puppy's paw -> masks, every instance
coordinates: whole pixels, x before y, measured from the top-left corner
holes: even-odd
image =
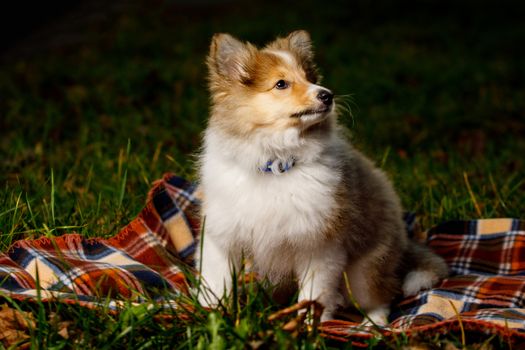
[[[382,306],[375,309],[368,311],[367,315],[360,325],[363,326],[375,326],[384,327],[389,324],[388,320],[388,316],[390,312],[389,307]]]
[[[219,300],[211,291],[205,290],[200,290],[197,295],[197,299],[200,305],[207,308],[211,308],[211,309],[215,308],[219,305],[220,301]]]
[[[334,320],[334,316],[332,312],[324,310],[320,318],[320,322],[331,321],[329,320]]]
[[[411,296],[417,294],[420,290],[430,289],[433,285],[439,281],[439,277],[435,273],[431,271],[419,270],[410,271],[406,276],[402,287],[403,293],[405,297]]]

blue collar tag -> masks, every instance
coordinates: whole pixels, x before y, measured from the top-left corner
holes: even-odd
[[[285,161],[284,161],[280,159],[271,160],[267,161],[265,165],[259,168],[260,171],[267,173],[272,173],[276,175],[280,175],[290,170],[294,167],[296,160],[294,157],[292,157]]]

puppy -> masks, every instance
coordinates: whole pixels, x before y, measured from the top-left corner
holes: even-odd
[[[401,294],[409,295],[430,287],[448,273],[444,260],[408,239],[403,222],[400,201],[386,175],[348,143],[336,119],[333,92],[319,84],[319,75],[313,60],[312,46],[309,33],[296,30],[284,38],[278,38],[260,50],[250,43],[244,43],[227,34],[217,34],[213,37],[207,61],[211,96],[211,115],[204,137],[203,149],[200,158],[200,179],[204,196],[203,209],[205,224],[201,246],[197,255],[207,290],[200,294],[201,303],[214,306],[232,287],[232,268],[239,270],[242,257],[250,259],[256,272],[277,285],[297,281],[299,300],[306,299],[316,300],[324,306],[322,321],[332,319],[337,308],[348,306],[354,301],[377,323],[385,324],[391,301]]]

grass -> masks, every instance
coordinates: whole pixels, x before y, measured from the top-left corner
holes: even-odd
[[[465,1],[445,7],[441,2],[429,0],[418,3],[378,1],[373,6],[364,1],[352,2],[350,9],[343,0],[324,4],[312,1],[296,4],[258,1],[250,5],[234,2],[204,6],[164,2],[153,5],[141,2],[97,17],[80,25],[64,24],[60,30],[80,39],[45,48],[30,50],[36,43],[30,40],[23,44],[30,54],[4,56],[0,70],[0,250],[5,251],[16,239],[56,235],[76,231],[87,237],[112,237],[141,210],[151,182],[170,170],[194,180],[193,156],[198,149],[208,110],[204,60],[211,35],[215,32],[229,32],[259,44],[299,27],[310,30],[317,48],[317,60],[325,76],[324,84],[339,94],[351,94],[352,115],[341,115],[341,119],[350,129],[354,143],[387,171],[401,196],[405,208],[416,212],[424,229],[446,220],[485,217],[522,217],[525,198],[525,112],[525,47],[520,45],[525,29],[517,14],[524,10],[520,4]],[[261,293],[247,297],[251,302],[240,310],[230,305],[221,313],[196,312],[191,320],[179,319],[177,312],[128,306],[117,314],[54,303],[8,303],[35,316],[35,327],[29,330],[32,347],[59,348],[158,348],[288,347],[307,348],[339,346],[308,332],[288,333],[279,329],[284,323],[273,324],[264,321],[278,307]],[[71,334],[66,339],[58,333],[65,321]],[[165,313],[175,320],[164,323],[157,320]],[[442,340],[424,339],[429,345],[438,346]],[[444,337],[461,345],[460,338]]]

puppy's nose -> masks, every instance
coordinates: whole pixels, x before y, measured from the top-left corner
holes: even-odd
[[[333,95],[330,91],[326,90],[322,89],[324,90],[320,90],[317,95],[317,99],[321,101],[324,105],[329,106],[332,104],[333,99]]]

